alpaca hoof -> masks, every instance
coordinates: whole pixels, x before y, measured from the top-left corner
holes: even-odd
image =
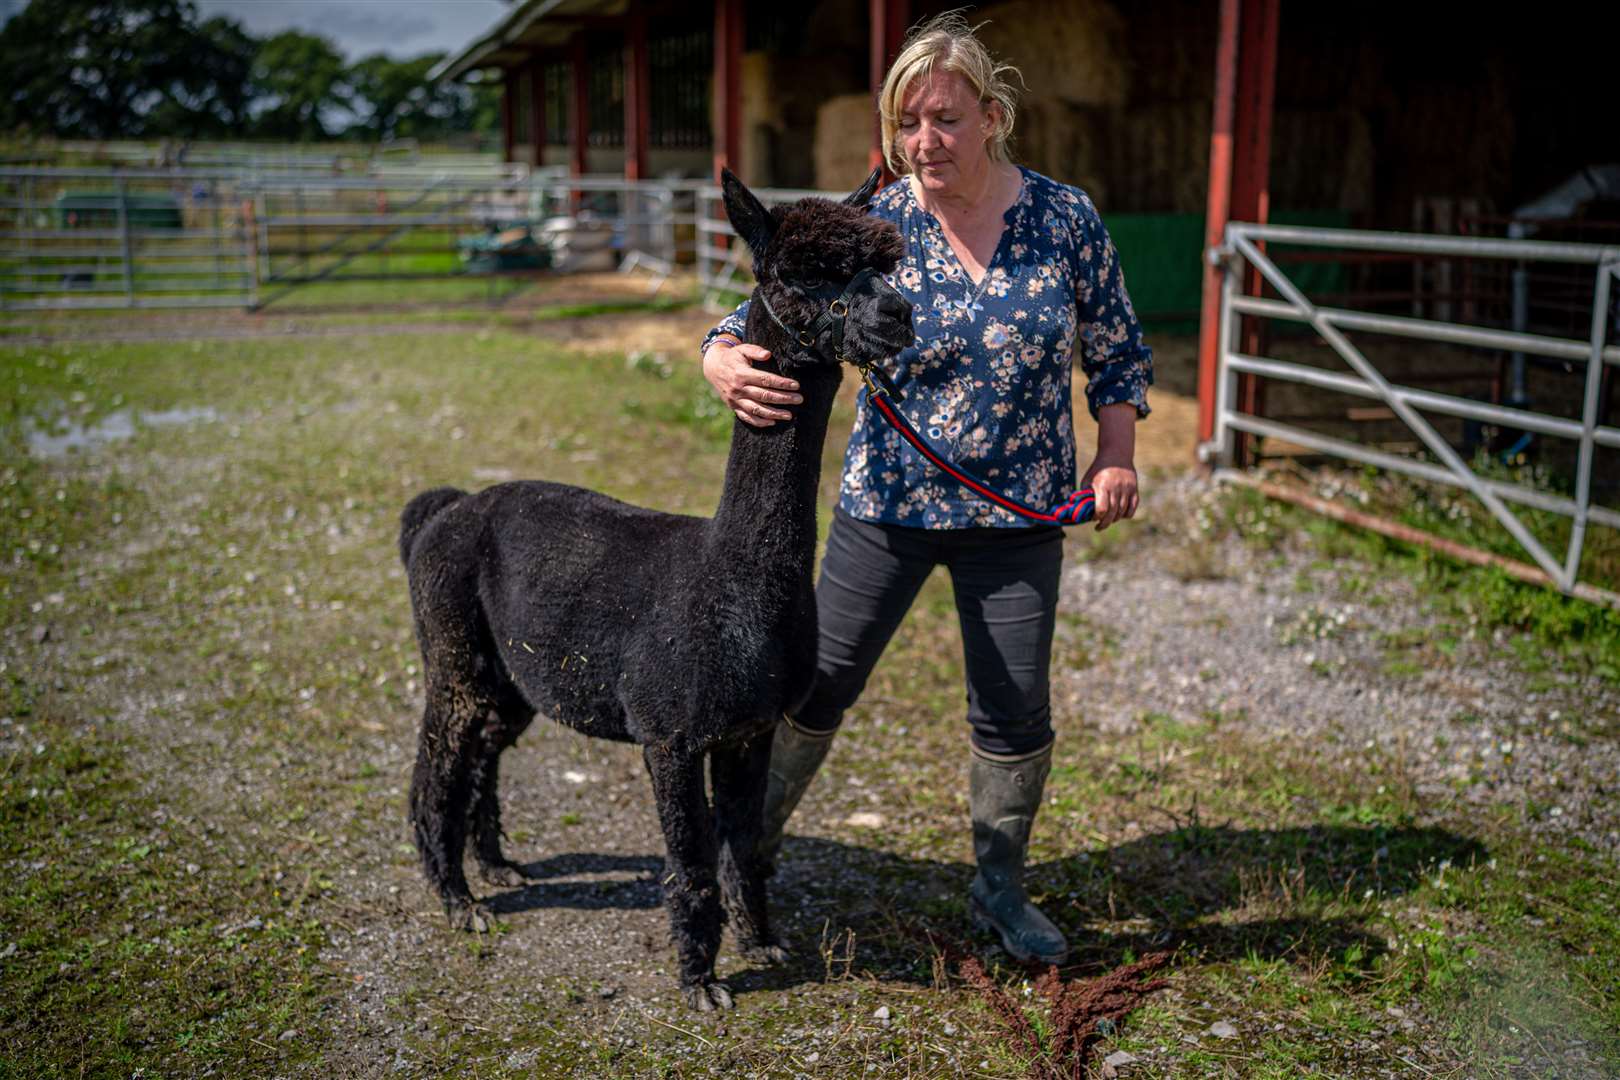
[[[682,992],[687,1007],[698,1012],[720,1011],[732,1008],[733,1004],[729,989],[723,984],[716,981],[700,985],[684,987]]]
[[[482,880],[489,884],[504,887],[519,887],[528,883],[530,877],[519,864],[508,861],[479,867],[479,874]]]
[[[474,903],[455,903],[447,906],[447,915],[452,929],[481,934],[493,931],[495,924],[494,916],[485,905]]]
[[[751,963],[767,966],[777,966],[787,963],[791,955],[788,949],[779,943],[773,942],[745,947],[742,951],[742,956]]]

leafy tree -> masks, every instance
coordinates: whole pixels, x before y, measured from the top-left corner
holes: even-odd
[[[92,138],[170,136],[189,138],[248,134],[290,140],[322,139],[352,121],[349,133],[379,140],[396,137],[438,138],[471,132],[491,134],[499,124],[499,87],[427,81],[441,53],[397,61],[379,53],[347,67],[327,38],[291,30],[260,41],[228,17],[199,21],[193,0],[32,0],[0,27],[0,130]]]
[[[327,38],[289,29],[266,39],[260,47],[252,68],[252,84],[260,100],[254,104],[256,133],[271,138],[303,141],[325,138],[330,132],[327,123],[352,106],[352,95],[343,59]]]
[[[467,86],[470,102],[466,122],[460,130],[469,131],[482,135],[494,135],[500,129],[500,106],[502,87],[500,83],[491,81]]]
[[[238,118],[229,109],[245,101],[245,34],[229,20],[211,20],[209,33],[199,29],[191,0],[33,0],[0,29],[0,129],[100,138],[137,136],[150,133],[199,134],[218,130]]]
[[[356,62],[349,70],[348,80],[354,91],[353,108],[358,118],[349,135],[381,140],[399,138],[440,139],[456,135],[496,132],[499,121],[499,84],[476,86],[444,80],[430,82],[427,75],[443,57],[443,53],[431,53],[405,60],[394,60],[379,53]]]
[[[205,68],[212,91],[213,111],[227,133],[244,134],[251,116],[253,63],[261,43],[233,19],[215,16],[202,23],[198,28],[200,36],[209,46],[199,52],[198,63]]]
[[[354,93],[353,107],[359,118],[357,131],[379,141],[405,134],[399,130],[402,123],[409,127],[411,120],[431,106],[434,94],[427,84],[427,73],[442,57],[443,53],[429,53],[409,60],[395,60],[381,53],[364,58],[349,68],[348,79]]]
[[[143,127],[150,134],[202,137],[242,136],[250,126],[252,97],[251,72],[259,42],[233,20],[214,16],[196,28],[197,37],[190,61],[191,69],[179,92],[168,96],[146,116]]]

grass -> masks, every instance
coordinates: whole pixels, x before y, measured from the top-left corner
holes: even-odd
[[[401,304],[401,282],[337,280],[298,286],[260,309],[267,316],[293,315],[313,326],[382,326],[430,320],[435,323],[475,323],[483,327],[514,327],[537,321],[591,317],[606,314],[660,313],[689,307],[698,299],[691,289],[672,286],[651,297],[627,297],[567,303],[546,303],[545,289],[555,278],[494,275],[408,281],[410,304]],[[124,329],[189,317],[218,320],[219,310],[95,308],[70,310],[0,311],[0,337],[49,334],[66,324],[102,323]],[[260,294],[269,300],[272,288],[266,287]],[[222,311],[228,317],[238,313],[228,307]]]
[[[720,484],[729,421],[712,408],[693,365],[567,353],[497,326],[475,335],[452,323],[444,336],[324,338],[0,348],[0,913],[0,1077],[375,1073],[401,1054],[415,1073],[488,1076],[778,1074],[1016,1077],[1029,1068],[995,1016],[918,934],[968,937],[961,647],[948,580],[930,579],[834,747],[827,780],[813,790],[775,897],[802,959],[784,973],[758,972],[722,951],[742,1007],[718,1024],[675,1009],[663,941],[601,965],[548,941],[586,927],[659,925],[655,909],[520,911],[490,941],[447,935],[422,894],[400,818],[420,675],[392,535],[403,500],[429,484],[485,485],[502,476],[551,476],[673,511],[707,513]],[[1172,984],[1101,1045],[1138,1055],[1143,1075],[1275,1077],[1429,1073],[1503,1078],[1596,1054],[1586,1076],[1620,1068],[1620,889],[1612,857],[1532,829],[1541,808],[1421,799],[1400,752],[1250,737],[1231,714],[1137,716],[1126,735],[1099,733],[1075,704],[1057,719],[1064,732],[1032,853],[1031,890],[1075,938],[1079,976],[1173,948]],[[1471,611],[1536,657],[1571,626],[1585,627],[1547,662],[1600,669],[1606,622],[1583,623],[1540,593],[1497,602],[1470,574],[1233,492],[1224,520],[1260,545],[1306,533],[1336,566],[1312,572],[1314,613],[1278,630],[1306,640],[1359,631],[1333,619],[1334,575],[1415,573],[1464,634]],[[633,756],[537,727],[511,761],[513,842],[547,851],[595,851],[592,815],[542,793],[553,762],[625,776],[628,804],[647,814]],[[43,462],[26,453],[27,424],[90,425],[113,412],[208,406],[218,418]],[[1122,662],[1118,633],[1066,613],[1056,644],[1065,670]],[[1107,563],[1131,557],[1116,531],[1073,537],[1070,557]],[[1384,646],[1392,663],[1446,663],[1439,641],[1393,636]],[[1023,971],[1003,964],[990,974],[1042,1024]],[[581,896],[636,895],[637,884],[584,883]],[[829,446],[821,495],[831,501],[841,448]],[[539,948],[560,950],[539,977],[523,964]],[[854,812],[881,814],[880,829],[839,825]],[[633,852],[658,851],[650,819]],[[1209,1034],[1221,1019],[1238,1028],[1235,1040]],[[831,427],[849,429],[847,399]]]
[[[262,862],[203,869],[189,858],[210,843],[196,824],[173,822],[141,788],[117,735],[106,724],[82,723],[29,700],[34,689],[11,677],[4,708],[37,744],[15,752],[0,790],[5,824],[0,858],[16,869],[0,903],[9,955],[2,974],[7,1004],[0,1018],[1,1076],[133,1073],[145,1065],[191,1071],[266,1059],[284,1066],[318,1059],[323,1038],[315,1026],[318,1008],[331,991],[332,974],[315,961],[325,931],[318,921],[279,898],[271,882],[281,874]],[[270,913],[232,920],[232,910]],[[286,1030],[302,1036],[297,1042],[277,1039]]]
[[[1372,573],[1414,580],[1427,602],[1448,619],[1450,638],[1504,631],[1521,662],[1534,669],[1590,673],[1620,683],[1620,610],[1569,597],[1548,588],[1518,581],[1499,571],[1461,564],[1427,549],[1340,524],[1285,503],[1273,502],[1250,488],[1233,488],[1223,498],[1223,521],[1251,544],[1272,548],[1292,537],[1303,536],[1325,560],[1358,562]],[[1465,517],[1457,500],[1438,504],[1452,509],[1410,509],[1401,515],[1405,521],[1445,536],[1506,553],[1501,535],[1456,524]],[[1584,579],[1611,588],[1620,573],[1620,547],[1612,530],[1592,527],[1588,563],[1597,573]],[[1436,639],[1426,636],[1410,643],[1392,643],[1396,652],[1440,651],[1449,634],[1443,633]],[[1422,657],[1396,655],[1390,659],[1397,672],[1415,673]],[[1349,591],[1358,591],[1359,580],[1354,574],[1345,584]]]

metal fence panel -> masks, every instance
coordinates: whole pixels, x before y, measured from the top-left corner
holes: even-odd
[[[570,177],[560,170],[438,155],[373,160],[366,172],[343,172],[341,158],[295,152],[252,154],[248,147],[190,154],[188,167],[144,168],[138,143],[119,150],[130,164],[115,169],[42,167],[0,170],[0,309],[220,305],[231,300],[254,309],[313,283],[459,275],[458,239],[521,221],[536,224],[554,217],[591,218],[610,228],[625,265],[652,269],[662,279],[678,264],[692,260],[710,301],[748,290],[747,248],[733,237],[718,186],[707,180],[632,181],[610,176]],[[754,191],[768,206],[811,196],[839,199],[843,193],[769,188]]]
[[[0,169],[0,309],[53,309],[248,304],[252,296],[255,261],[254,240],[235,177],[219,172],[178,170]]]
[[[1314,451],[1469,490],[1529,554],[1549,582],[1571,594],[1613,596],[1578,581],[1587,523],[1620,527],[1620,513],[1592,505],[1592,471],[1596,447],[1620,448],[1620,428],[1598,424],[1604,366],[1620,364],[1620,348],[1608,344],[1611,290],[1620,270],[1620,248],[1586,244],[1447,237],[1231,223],[1221,248],[1211,254],[1223,263],[1214,439],[1199,451],[1205,459],[1230,466],[1235,431],[1284,440]],[[1314,305],[1260,246],[1268,242],[1324,248],[1398,252],[1526,262],[1541,260],[1594,267],[1590,335],[1587,341],[1458,324],[1441,319],[1399,317]],[[1580,421],[1527,409],[1486,403],[1393,383],[1344,334],[1345,329],[1540,355],[1585,363]],[[1393,454],[1242,411],[1237,407],[1236,378],[1240,373],[1304,384],[1381,401],[1415,435],[1439,464]],[[1477,475],[1423,413],[1487,421],[1577,441],[1573,498]],[[1287,320],[1309,324],[1351,371],[1349,375],[1239,352],[1235,329],[1241,315]],[[1572,518],[1570,538],[1561,559],[1530,533],[1508,502],[1554,512]],[[1239,294],[1245,266],[1256,270],[1281,298],[1273,300]]]

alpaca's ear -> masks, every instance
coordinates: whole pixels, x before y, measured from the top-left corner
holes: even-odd
[[[768,210],[729,169],[722,169],[723,199],[729,221],[739,237],[747,244],[756,258],[763,255],[775,231],[775,222]]]
[[[881,176],[881,168],[874,168],[862,185],[843,200],[844,205],[863,210],[867,208],[873,195],[877,189]]]

